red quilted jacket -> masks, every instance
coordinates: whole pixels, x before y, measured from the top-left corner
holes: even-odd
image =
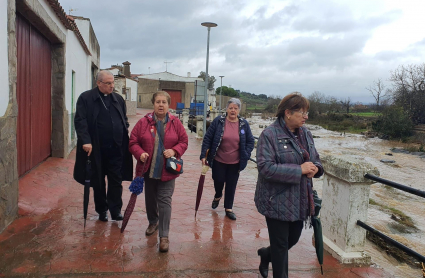
[[[129,149],[137,161],[136,172],[136,176],[141,176],[144,164],[144,163],[140,161],[141,154],[145,153],[149,154],[145,171],[149,171],[154,149],[156,128],[155,127],[155,122],[153,117],[153,113],[149,113],[142,118],[141,118],[132,130],[129,143]],[[164,134],[164,145],[165,149],[173,149],[176,153],[176,157],[182,157],[188,146],[188,137],[184,127],[178,118],[170,114],[169,113],[169,119]],[[176,178],[180,175],[175,175],[165,170],[165,158],[161,179],[161,181],[168,181]]]

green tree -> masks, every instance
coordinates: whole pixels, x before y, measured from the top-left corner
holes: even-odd
[[[238,93],[235,89],[227,87],[228,86],[222,86],[222,92],[223,96],[235,97],[239,97],[239,95]],[[218,87],[216,90],[216,94],[219,95],[220,95],[221,91],[221,87]]]
[[[390,139],[398,139],[407,137],[412,134],[413,124],[407,113],[400,107],[392,106],[383,110],[382,113],[375,122],[372,123],[372,129],[377,132],[387,135]]]
[[[216,82],[216,78],[213,76],[209,75],[209,82],[208,82],[209,84],[208,89],[213,89],[214,87],[214,83]],[[198,77],[203,79],[205,82],[206,73],[203,71],[201,71]]]

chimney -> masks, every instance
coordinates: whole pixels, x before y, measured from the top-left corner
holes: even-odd
[[[123,62],[124,68],[124,73],[123,71],[124,75],[128,78],[131,78],[131,74],[130,67],[131,63],[127,61],[125,62]]]
[[[191,77],[191,72],[187,72],[187,77]]]

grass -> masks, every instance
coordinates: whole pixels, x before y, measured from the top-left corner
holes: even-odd
[[[377,117],[382,114],[381,113],[371,112],[353,112],[355,113],[350,113],[350,115],[358,116],[363,117]]]

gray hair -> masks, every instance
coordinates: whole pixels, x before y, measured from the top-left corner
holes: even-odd
[[[226,108],[228,108],[230,104],[236,104],[238,107],[240,111],[241,107],[241,101],[239,99],[235,98],[232,98],[228,100]]]
[[[110,71],[106,70],[103,70],[99,71],[96,75],[96,81],[102,81],[105,75],[108,75],[113,76],[113,75]]]

